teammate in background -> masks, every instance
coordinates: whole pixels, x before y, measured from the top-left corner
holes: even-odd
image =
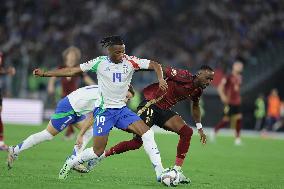
[[[164,68],[163,69],[168,85],[168,90],[166,93],[159,90],[159,84],[155,83],[148,86],[143,90],[144,99],[137,108],[139,114],[144,108],[144,112],[140,116],[146,123],[150,127],[156,125],[167,130],[177,133],[180,137],[177,147],[177,151],[174,169],[180,173],[180,183],[189,184],[191,181],[183,175],[181,168],[189,148],[191,139],[193,132],[192,128],[187,125],[180,115],[170,109],[178,102],[187,99],[192,100],[192,115],[199,133],[202,144],[206,144],[206,136],[203,131],[201,121],[201,115],[199,103],[203,90],[213,81],[214,71],[209,66],[203,65],[198,71],[196,75],[192,75],[189,71],[185,70],[168,67]],[[132,150],[139,149],[143,143],[140,136],[135,136],[132,140],[119,143],[105,152],[106,157]],[[82,136],[78,136],[77,142],[80,146]],[[88,169],[92,169],[96,164],[93,163],[92,167],[88,167]],[[80,133],[82,135],[83,128]],[[152,102],[158,101],[155,103],[150,103]]]
[[[70,169],[76,165],[94,159],[97,161],[104,156],[104,151],[107,144],[109,133],[113,126],[122,129],[128,129],[132,132],[142,137],[144,148],[147,154],[148,154],[156,172],[157,180],[160,180],[160,175],[164,169],[162,165],[160,154],[155,141],[153,132],[136,114],[126,107],[126,104],[124,100],[134,72],[135,70],[144,69],[148,69],[155,70],[159,83],[159,88],[164,91],[167,89],[167,84],[163,77],[161,66],[155,61],[129,56],[125,54],[125,46],[123,41],[120,36],[111,36],[109,37],[105,37],[101,42],[103,47],[106,47],[108,51],[108,56],[101,56],[82,64],[78,67],[68,68],[45,72],[44,72],[39,69],[34,70],[35,75],[44,77],[61,76],[74,76],[88,71],[97,72],[98,84],[102,91],[100,107],[94,110],[94,116],[95,120],[93,128],[94,132],[94,139],[93,148],[88,148],[78,155],[66,161],[59,173],[59,179],[63,179],[67,178]]]
[[[230,121],[235,121],[236,125],[235,126],[236,131],[235,140],[235,145],[241,145],[240,130],[241,132],[242,123],[241,104],[241,100],[240,89],[242,81],[242,77],[241,74],[243,70],[243,63],[239,61],[235,61],[233,65],[231,74],[227,75],[226,77],[221,80],[221,82],[218,87],[218,92],[222,101],[224,105],[224,115],[221,121],[215,126],[214,130],[211,134],[211,140],[213,141],[215,140],[215,136],[219,130],[220,129],[228,125],[229,125]]]
[[[88,113],[92,112],[95,107],[96,103],[100,98],[100,93],[98,85],[85,86],[87,87],[80,88],[66,96],[58,102],[57,107],[48,124],[46,128],[42,131],[31,135],[22,142],[15,146],[10,146],[8,152],[8,156],[7,160],[8,168],[11,169],[14,161],[22,151],[30,148],[42,142],[52,140],[53,138],[67,127],[73,125],[80,129],[82,128],[84,124],[91,125],[93,124],[93,116],[85,117]],[[92,137],[92,129],[90,129],[83,135],[82,143],[79,149],[76,145],[74,146],[73,155],[75,155],[82,152],[89,141]],[[126,102],[134,96],[134,91],[132,87],[130,87],[124,102]],[[87,172],[83,166],[77,166],[75,169],[81,172]]]
[[[81,78],[83,79],[87,86],[88,85],[92,85],[96,83],[86,74],[81,74],[76,77],[64,77],[60,78],[60,80],[62,88],[61,98],[65,97],[69,94],[77,89],[78,89],[80,82]],[[81,52],[77,47],[71,46],[69,47],[63,51],[62,55],[64,64],[61,66],[58,67],[60,68],[69,67],[73,67],[77,66],[81,58]],[[54,95],[55,91],[55,83],[57,79],[56,77],[52,77],[49,79],[48,86],[48,92],[50,95]],[[65,135],[65,139],[71,139],[74,135],[74,130],[72,126],[71,126],[67,128]]]
[[[0,151],[4,150],[4,151],[8,150],[8,146],[5,144],[4,139],[4,125],[3,125],[1,113],[2,113],[2,94],[3,96],[2,86],[0,86]],[[4,57],[2,52],[0,50],[0,75],[8,75],[12,76],[15,75],[16,71],[14,67],[11,67],[11,66],[6,69],[5,67],[4,69]]]

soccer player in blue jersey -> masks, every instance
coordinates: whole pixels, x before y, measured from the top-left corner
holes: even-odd
[[[162,165],[160,154],[155,141],[153,132],[136,114],[126,107],[126,104],[124,100],[134,72],[140,69],[151,69],[156,71],[159,83],[159,89],[163,91],[167,91],[167,84],[163,77],[162,67],[155,61],[144,59],[140,59],[136,57],[126,55],[124,42],[120,36],[111,36],[104,38],[101,42],[103,47],[107,47],[108,52],[108,56],[101,56],[82,64],[78,67],[72,68],[66,68],[45,72],[39,69],[34,70],[35,75],[43,77],[50,77],[54,76],[58,77],[63,76],[74,76],[83,72],[91,71],[97,73],[98,84],[101,88],[101,93],[100,106],[94,110],[93,114],[95,119],[93,128],[94,142],[93,148],[87,148],[80,154],[75,157],[68,159],[65,163],[59,174],[59,179],[65,179],[72,167],[81,163],[94,159],[99,161],[100,157],[104,157],[104,151],[107,144],[109,133],[113,126],[114,126],[120,129],[127,129],[138,135],[142,138],[144,148],[154,166],[157,178],[159,181],[161,173],[164,169]]]

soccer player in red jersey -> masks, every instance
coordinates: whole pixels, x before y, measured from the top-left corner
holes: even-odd
[[[205,88],[213,81],[214,71],[209,66],[203,65],[198,71],[196,75],[192,75],[188,70],[176,69],[170,67],[162,68],[168,84],[168,89],[166,93],[158,89],[160,84],[156,83],[152,84],[143,89],[143,93],[145,100],[143,100],[137,108],[138,112],[144,108],[146,104],[154,100],[158,101],[150,105],[140,116],[145,123],[150,127],[156,125],[167,130],[177,133],[180,137],[177,147],[176,159],[174,169],[180,173],[180,183],[188,184],[192,181],[184,176],[181,170],[182,166],[190,145],[191,137],[193,133],[192,128],[187,125],[180,115],[170,109],[178,102],[187,99],[192,99],[192,115],[197,127],[201,142],[206,145],[206,136],[203,131],[201,121],[201,117],[199,105],[199,100]],[[131,150],[139,149],[142,145],[141,137],[136,136],[131,140],[122,142],[118,144],[106,151],[105,156],[109,156],[122,153]]]
[[[2,109],[2,86],[0,86],[0,150],[8,150],[8,146],[4,143],[4,128],[1,115]],[[0,50],[0,75],[15,75],[16,72],[14,67],[12,67],[4,68],[4,57],[2,52]]]
[[[221,82],[218,87],[218,92],[222,102],[223,102],[224,106],[224,115],[221,121],[215,126],[214,131],[212,134],[211,139],[214,140],[216,135],[219,130],[220,129],[228,125],[229,125],[230,120],[234,120],[236,124],[235,125],[236,133],[235,138],[236,136],[235,142],[236,146],[241,144],[240,134],[242,123],[241,104],[241,100],[240,89],[242,81],[242,78],[241,74],[243,70],[243,63],[239,61],[235,61],[233,65],[231,74],[228,75],[221,80]]]
[[[80,81],[82,78],[87,85],[92,85],[96,83],[85,73],[75,77],[61,77],[60,80],[62,88],[62,93],[61,97],[63,98],[70,94],[72,92],[79,88]],[[70,67],[76,67],[79,62],[81,58],[81,52],[77,47],[71,46],[64,50],[62,54],[64,65],[60,66],[59,67],[59,68]],[[56,77],[51,77],[48,84],[48,93],[50,94],[54,94],[55,90],[55,83],[57,79]],[[74,137],[74,130],[72,126],[68,126],[66,130],[65,137],[67,139],[72,138],[73,135]]]

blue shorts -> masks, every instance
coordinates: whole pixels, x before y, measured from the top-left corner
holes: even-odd
[[[140,117],[125,106],[126,107],[118,108],[108,108],[104,110],[100,108],[95,108],[94,113],[94,118],[93,135],[96,136],[104,136],[108,134],[113,127],[114,125],[116,128],[123,129],[127,129],[129,125],[137,121],[141,120],[141,118]]]
[[[54,128],[60,132],[65,129],[65,128],[71,124],[73,124],[81,121],[87,117],[84,115],[78,116],[74,110],[73,109],[67,97],[65,97],[59,101],[56,108],[55,112],[51,117],[51,122]]]

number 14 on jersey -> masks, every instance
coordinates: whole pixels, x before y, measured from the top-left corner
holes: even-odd
[[[122,73],[113,73],[113,82],[121,82],[122,78]]]

